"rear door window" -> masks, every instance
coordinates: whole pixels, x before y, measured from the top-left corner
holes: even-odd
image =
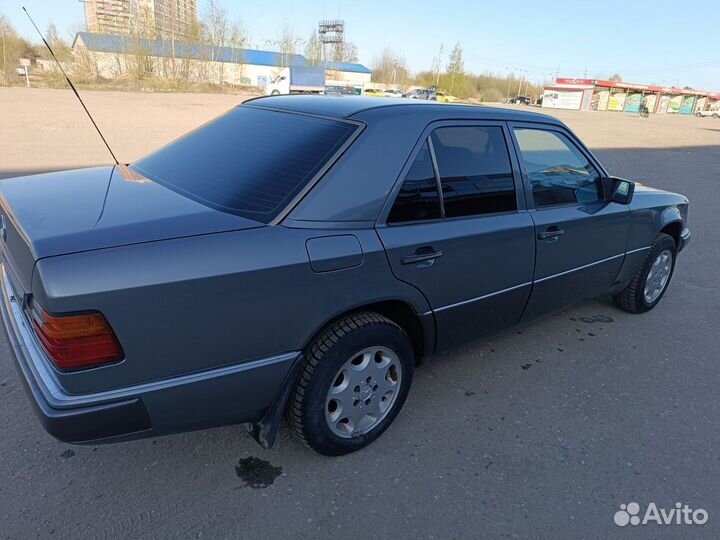
[[[502,128],[498,126],[460,126],[438,128],[431,134],[433,147],[440,176],[445,214],[447,218],[513,211],[517,210],[517,204],[511,164],[507,146]]]
[[[132,168],[154,181],[210,207],[266,223],[274,219],[336,154],[359,127],[354,123],[338,120],[240,106],[131,165]]]

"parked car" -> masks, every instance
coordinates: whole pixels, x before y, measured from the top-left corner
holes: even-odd
[[[530,105],[531,101],[529,97],[523,96],[518,96],[511,99],[510,103],[514,104],[523,105]]]
[[[437,91],[436,94],[436,100],[439,102],[451,103],[455,103],[458,102],[458,98],[452,95],[442,91]]]
[[[251,434],[266,447],[272,446],[284,411],[299,438],[320,454],[337,455],[357,450],[377,439],[396,418],[410,390],[416,363],[423,357],[518,323],[533,320],[582,300],[610,293],[623,310],[638,314],[655,308],[669,285],[678,253],[689,243],[687,198],[613,177],[565,125],[553,117],[512,110],[367,99],[318,99],[308,95],[255,98],[129,166],[97,167],[0,181],[1,313],[8,341],[42,424],[54,437],[73,443],[111,442],[233,423],[246,423]]]
[[[404,97],[411,99],[432,100],[437,100],[436,91],[433,87],[425,89],[414,89],[405,94]]]
[[[720,110],[718,109],[710,109],[706,110],[698,111],[694,114],[699,117],[705,117],[720,118]]]
[[[338,96],[345,95],[356,95],[355,88],[348,86],[343,86],[331,85],[325,87],[324,95],[329,95]]]
[[[368,97],[384,97],[384,91],[377,89],[373,88],[369,88],[364,90],[363,95],[364,95]]]
[[[387,97],[398,98],[403,97],[403,93],[399,90],[395,89],[388,89],[384,91],[384,96]]]

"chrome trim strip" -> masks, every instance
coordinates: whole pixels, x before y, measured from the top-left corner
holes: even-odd
[[[626,252],[626,255],[629,255],[634,253],[651,249],[652,246],[647,246],[645,247],[639,248],[632,250]]]
[[[522,283],[518,285],[481,296],[441,307],[419,314],[425,316],[435,312],[439,312],[482,300],[529,285],[536,283],[540,283],[554,278],[563,276],[571,273],[577,271],[592,267],[627,255],[646,250],[651,249],[651,245],[645,247],[636,249],[606,258],[559,273],[544,277],[530,282]]]
[[[62,390],[33,337],[15,298],[11,294],[10,284],[4,269],[0,266],[2,277],[2,312],[6,328],[11,347],[15,349],[18,362],[24,375],[33,377],[46,401],[52,407],[58,409],[100,404],[107,402],[136,397],[149,392],[202,381],[263,367],[277,363],[293,361],[301,353],[291,352],[246,362],[136,385],[87,394],[76,395],[68,394]]]
[[[534,283],[539,283],[575,272],[581,270],[592,267],[617,258],[624,257],[627,253],[623,253],[603,259],[562,272],[534,280]]]
[[[439,201],[440,209],[441,219],[445,219],[446,217],[444,201],[444,197],[442,189],[442,184],[436,157],[432,140],[432,130],[426,138],[426,142],[430,153],[432,167],[434,172]]]
[[[439,312],[482,300],[501,294],[527,286],[531,285],[533,282],[526,282],[511,287],[490,293],[477,297],[462,301],[452,304],[441,307],[422,314],[425,315],[434,312]]]

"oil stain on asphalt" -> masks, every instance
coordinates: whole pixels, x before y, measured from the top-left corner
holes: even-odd
[[[241,459],[235,467],[237,476],[249,487],[254,489],[268,488],[282,472],[282,468],[273,466],[271,463],[253,456]]]

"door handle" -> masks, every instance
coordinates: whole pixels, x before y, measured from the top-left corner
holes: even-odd
[[[544,240],[545,239],[551,239],[556,238],[564,234],[566,232],[557,226],[549,226],[545,231],[538,233],[538,239]]]
[[[402,265],[413,264],[428,261],[433,261],[437,258],[442,256],[443,252],[440,250],[435,251],[432,247],[426,247],[422,248],[418,248],[414,254],[406,256],[401,259]]]

